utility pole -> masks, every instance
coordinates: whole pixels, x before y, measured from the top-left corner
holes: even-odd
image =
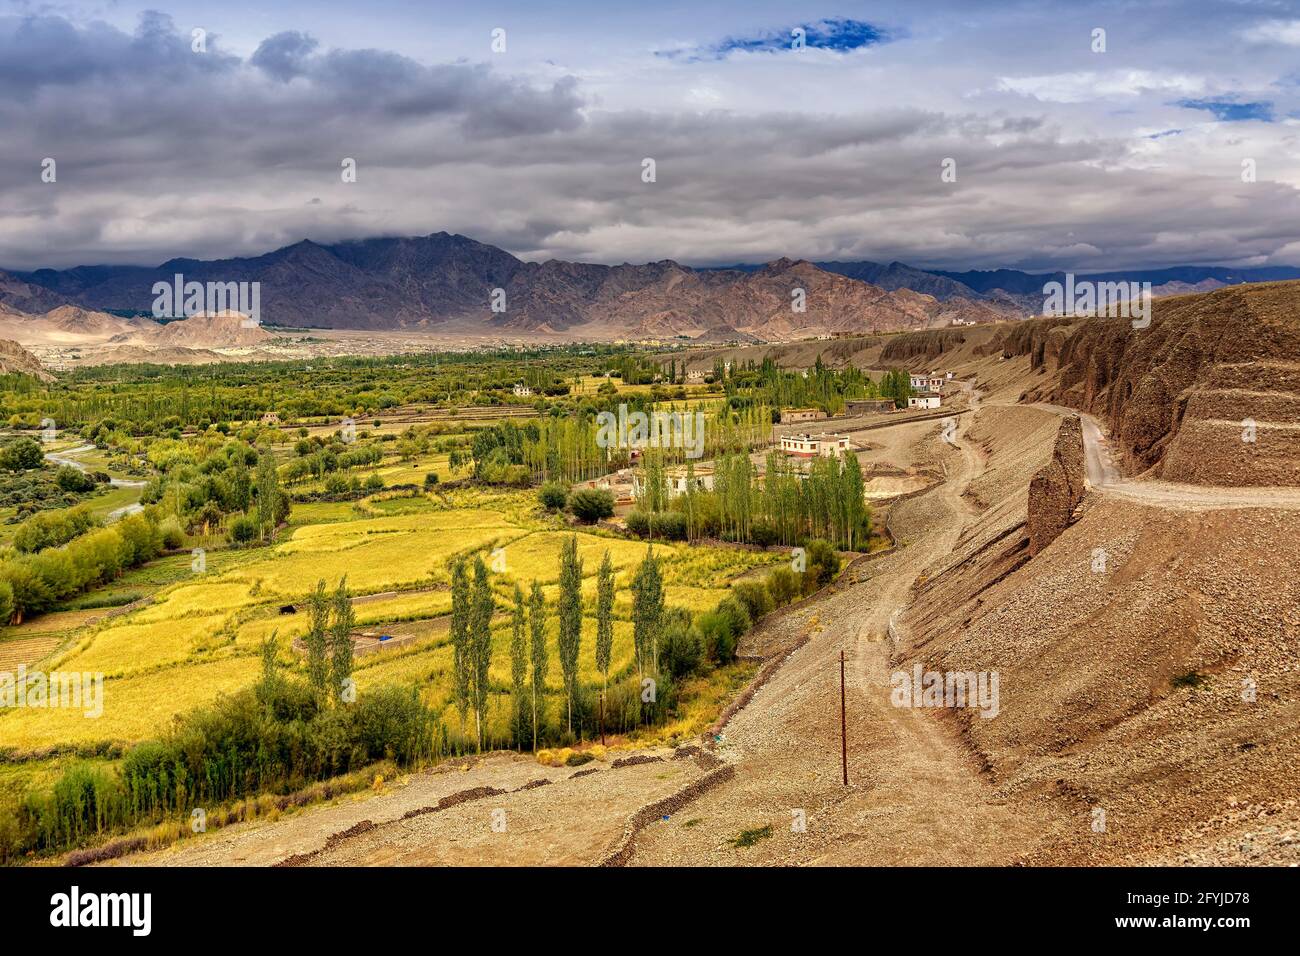
[[[841,703],[841,731],[842,753],[842,776],[844,785],[848,787],[847,752],[846,705],[845,680],[845,663],[844,650],[840,651]]]

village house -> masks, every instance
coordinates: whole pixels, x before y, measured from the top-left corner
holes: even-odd
[[[690,476],[686,467],[677,467],[664,470],[664,478],[667,497],[671,499],[686,494],[690,485]],[[712,491],[714,487],[714,468],[704,465],[695,468],[693,478],[695,491]],[[632,496],[636,499],[643,497],[646,491],[644,473],[638,470],[632,474]]]
[[[935,409],[941,407],[941,397],[937,393],[929,392],[922,392],[908,398],[908,409]]]
[[[839,457],[850,449],[849,440],[846,436],[801,434],[780,436],[780,449],[783,453],[796,457],[806,458],[821,457]]]
[[[849,417],[871,414],[891,413],[897,408],[893,399],[864,399],[846,401],[845,412]]]
[[[785,409],[781,411],[781,423],[791,423],[807,421],[819,420],[827,418],[827,414],[823,410],[814,408],[802,408],[798,409]]]
[[[260,424],[264,426],[278,426],[280,423],[280,419],[277,413],[273,412],[267,412],[260,418]]]
[[[533,393],[531,388],[525,384],[519,383],[514,385],[513,390],[513,394],[517,397],[531,397]]]

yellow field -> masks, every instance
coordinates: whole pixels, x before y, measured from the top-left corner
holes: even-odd
[[[560,550],[570,531],[556,530],[557,519],[539,514],[533,493],[477,491],[428,496],[434,510],[425,513],[349,519],[337,506],[304,506],[284,539],[269,549],[245,552],[223,570],[179,580],[158,590],[152,603],[130,614],[83,628],[47,666],[48,670],[102,672],[106,678],[103,717],[88,720],[78,711],[23,709],[0,711],[0,742],[25,750],[56,744],[138,740],[165,732],[171,717],[253,682],[258,671],[257,646],[267,635],[278,633],[282,661],[301,669],[302,659],[288,649],[289,641],[305,632],[306,613],[279,614],[280,605],[299,603],[321,578],[332,589],[344,574],[354,595],[376,595],[355,601],[359,626],[428,620],[450,612],[447,562],[456,555],[480,552],[500,572],[492,574],[499,612],[507,610],[516,581],[526,590],[535,579],[554,603]],[[662,557],[668,603],[697,611],[710,608],[727,593],[728,582],[756,567],[773,563],[778,556],[740,550],[655,544],[655,552]],[[358,688],[393,682],[417,682],[431,706],[445,706],[450,687],[451,652],[444,629],[431,628],[419,643],[357,659]],[[584,593],[590,614],[595,596],[595,575],[606,550],[617,571],[616,625],[612,672],[626,668],[633,657],[629,583],[634,566],[646,556],[645,544],[578,530],[579,553],[584,563]],[[498,613],[494,633],[492,722],[505,721],[505,694],[510,686],[509,615]],[[595,684],[594,619],[586,619],[579,661],[584,683]],[[555,645],[547,688],[557,693],[562,683]],[[549,621],[550,641],[555,642],[555,620]],[[298,524],[308,517],[320,517],[319,523]]]

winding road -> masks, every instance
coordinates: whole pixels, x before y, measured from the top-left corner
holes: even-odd
[[[1086,476],[1089,487],[1101,493],[1159,507],[1186,510],[1215,510],[1257,508],[1300,510],[1300,487],[1256,486],[1231,487],[1194,485],[1156,480],[1137,480],[1124,477],[1114,462],[1108,437],[1102,424],[1093,416],[1068,407],[1045,403],[1038,403],[1031,406],[1062,415],[1078,415],[1081,421],[1084,444]]]

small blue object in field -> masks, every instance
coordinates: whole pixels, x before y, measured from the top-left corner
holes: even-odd
[[[670,819],[669,815],[663,815],[662,820],[666,822]]]
[[[392,635],[381,635],[378,640],[381,642],[387,641],[392,639]]]

